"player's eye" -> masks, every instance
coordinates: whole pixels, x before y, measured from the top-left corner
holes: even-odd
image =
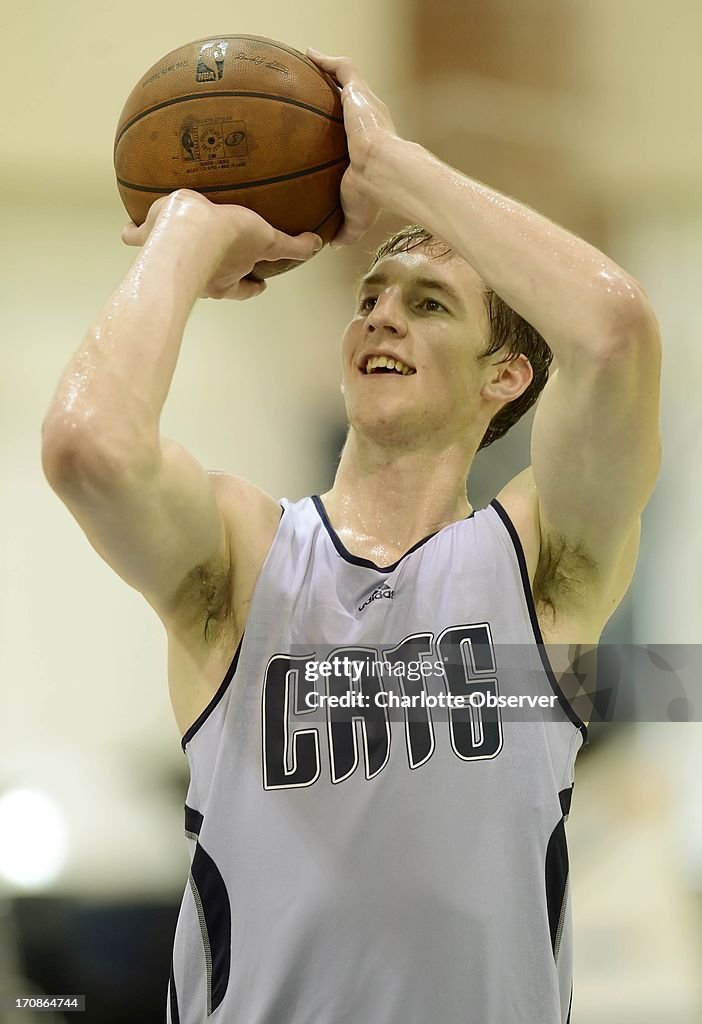
[[[419,306],[425,308],[429,312],[448,312],[445,306],[437,300],[429,297],[420,300]],[[377,296],[369,295],[359,299],[358,307],[360,312],[368,312],[373,309],[377,301]]]
[[[443,304],[432,298],[427,298],[423,300],[422,305],[426,306],[430,312],[447,311]],[[433,308],[428,308],[431,306]]]

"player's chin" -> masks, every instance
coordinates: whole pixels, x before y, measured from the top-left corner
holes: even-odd
[[[373,419],[379,416],[396,416],[409,414],[418,405],[418,393],[412,385],[405,381],[396,381],[390,382],[354,381],[351,387],[346,389],[346,396],[351,399],[356,408],[366,417]]]
[[[416,407],[416,403],[407,401],[407,391],[403,396],[398,389],[385,389],[381,391],[368,389],[364,394],[346,394],[346,408],[348,420],[364,437],[386,443],[394,438],[400,441],[408,431],[412,433],[417,423],[422,421],[421,410]]]
[[[363,416],[373,418],[379,415],[399,415],[401,410],[405,413],[417,404],[422,390],[417,388],[417,374],[403,375],[398,373],[368,374],[363,370],[357,369],[345,380],[345,395],[347,403],[351,402],[359,411],[363,410]]]

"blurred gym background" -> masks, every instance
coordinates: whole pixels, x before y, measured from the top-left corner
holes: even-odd
[[[664,336],[664,469],[645,517],[640,563],[632,590],[604,637],[614,643],[696,644],[702,632],[700,457],[702,355],[697,306],[702,265],[702,137],[699,130],[701,7],[695,0],[590,0],[580,4],[558,0],[360,0],[339,10],[318,0],[249,9],[213,0],[204,12],[184,0],[107,6],[75,0],[68,7],[43,2],[6,9],[3,60],[12,98],[4,103],[0,149],[1,308],[0,502],[0,994],[86,993],[86,1020],[108,1024],[162,1021],[172,933],[188,868],[182,818],[188,771],[167,696],[165,634],[149,607],[102,563],[42,476],[39,427],[64,364],[135,255],[118,240],[125,216],[114,184],[111,157],[114,128],[127,93],[150,65],[175,46],[212,33],[253,33],[353,57],[394,114],[397,129],[468,174],[526,202],[603,249],[642,282],[658,314]],[[572,818],[569,824],[575,935],[574,1024],[691,1024],[702,1020],[702,731],[698,723],[601,726],[579,758]],[[192,315],[162,426],[208,466],[244,475],[278,496],[299,497],[328,487],[343,433],[338,343],[352,306],[352,284],[374,244],[398,223],[388,217],[354,251],[331,252],[270,284],[266,295],[249,303],[200,302]],[[479,456],[469,490],[473,505],[482,506],[528,461],[528,422]],[[23,1014],[6,1020],[60,1021],[58,1014]]]

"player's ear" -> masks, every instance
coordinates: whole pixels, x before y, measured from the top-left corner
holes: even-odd
[[[496,398],[503,402],[513,401],[523,393],[529,385],[533,377],[533,370],[526,356],[520,353],[507,361],[495,363],[491,368],[491,375],[487,382],[483,385],[482,392],[485,397]]]

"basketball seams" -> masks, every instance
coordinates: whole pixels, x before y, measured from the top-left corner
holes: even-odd
[[[113,156],[119,190],[126,209],[136,223],[143,223],[153,201],[180,188],[189,188],[220,204],[243,204],[282,231],[294,234],[313,229],[327,242],[343,220],[339,192],[340,180],[349,162],[345,126],[338,83],[297,50],[269,38],[243,34],[198,39],[171,51],[147,71],[125,102],[114,141]],[[261,279],[294,267],[299,261],[280,260],[253,268]],[[242,142],[246,134],[248,140],[238,151],[224,152]],[[233,125],[243,131],[225,135]],[[202,134],[211,123],[211,134]]]
[[[188,47],[194,47],[207,41],[245,39],[260,42],[282,51],[294,57],[308,69],[313,71],[318,78],[333,91],[340,96],[340,90],[330,75],[324,72],[308,58],[303,54],[274,40],[264,37],[242,34],[230,35],[208,36],[176,48],[168,53],[160,60],[149,68],[135,88],[152,72],[160,67],[172,57]],[[120,130],[115,142],[115,148],[123,132],[144,114],[138,114]],[[326,116],[339,123],[343,123],[343,118],[339,118],[319,112],[322,116]],[[224,91],[214,93],[199,93],[194,95],[230,95]],[[143,113],[159,109],[159,103]]]
[[[160,102],[136,115],[122,127],[116,137],[113,150],[116,154],[117,147],[124,134],[144,117],[166,107],[185,102],[201,99],[216,99],[224,97],[231,97],[263,99],[273,100],[304,109],[337,124],[343,124],[343,118],[330,114],[302,101],[276,94],[256,92],[245,90],[229,90],[225,91],[203,92],[184,95]]]
[[[276,184],[321,172],[335,166],[348,159],[348,154],[344,154],[323,164],[293,172],[264,179],[243,182],[227,185],[198,185],[196,191],[202,193],[226,192],[259,187],[266,185]],[[144,186],[129,182],[117,177],[118,184],[123,187],[135,191],[156,194],[156,195],[169,194],[177,189],[172,186],[164,187]]]
[[[342,212],[342,208],[340,203],[337,203],[327,215],[315,226],[310,230],[317,234],[336,212]]]

